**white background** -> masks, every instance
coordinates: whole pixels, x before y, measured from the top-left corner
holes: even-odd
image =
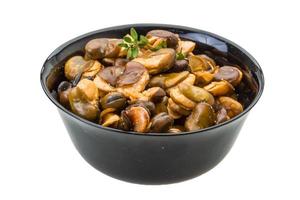
[[[9,0],[0,2],[0,49],[1,53],[0,72],[0,103],[0,199],[129,199],[133,200],[176,199],[281,199],[300,199],[300,136],[299,125],[300,115],[299,84],[300,76],[299,63],[300,33],[299,28],[300,8],[295,1],[218,1],[165,1],[161,0],[143,1],[119,1],[115,0],[103,1],[34,1],[30,0],[22,1]],[[232,40],[246,49],[258,60],[265,74],[266,82],[264,94],[249,116],[233,148],[226,158],[215,168],[202,176],[182,183],[160,186],[147,186],[132,184],[116,180],[97,171],[86,163],[75,149],[54,106],[43,93],[39,81],[39,73],[44,60],[56,47],[70,39],[90,31],[106,27],[129,23],[165,23],[189,26],[213,32]]]

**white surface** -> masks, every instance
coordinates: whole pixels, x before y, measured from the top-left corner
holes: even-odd
[[[270,2],[264,1],[187,1],[170,2],[164,1],[87,1],[11,1],[1,1],[0,6],[1,35],[0,40],[1,62],[1,76],[0,80],[1,102],[0,116],[1,120],[0,139],[0,199],[113,199],[149,200],[160,199],[256,199],[299,199],[300,162],[299,99],[299,55],[300,39],[299,22],[300,16],[297,1]],[[49,101],[42,91],[39,81],[39,74],[43,62],[50,53],[63,42],[90,31],[114,25],[143,22],[179,24],[198,28],[219,34],[241,45],[257,59],[265,72],[266,86],[262,99],[252,111],[230,153],[217,167],[200,177],[182,183],[163,186],[147,186],[131,184],[116,180],[100,173],[86,163],[77,152],[72,144],[54,105]]]

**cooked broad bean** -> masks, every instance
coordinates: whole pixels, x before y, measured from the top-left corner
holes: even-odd
[[[123,39],[115,38],[96,38],[91,40],[83,47],[84,51],[82,55],[76,55],[68,59],[64,65],[64,73],[65,79],[59,85],[57,89],[57,99],[63,106],[79,116],[104,126],[129,131],[133,131],[145,134],[150,133],[158,133],[179,134],[183,132],[200,130],[226,121],[240,114],[244,109],[244,102],[240,102],[242,92],[241,87],[245,82],[242,68],[235,64],[228,64],[228,62],[221,62],[213,53],[202,51],[194,41],[182,40],[178,34],[165,30],[151,30],[144,36],[135,35],[133,28]]]

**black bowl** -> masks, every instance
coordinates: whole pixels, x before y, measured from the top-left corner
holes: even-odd
[[[145,184],[165,184],[183,181],[200,175],[211,169],[219,163],[230,150],[238,135],[249,112],[258,101],[263,91],[264,83],[263,73],[256,60],[242,48],[232,42],[217,35],[197,29],[173,25],[151,24],[131,24],[103,29],[82,35],[58,47],[48,58],[45,62],[41,71],[41,81],[42,87],[47,96],[56,106],[75,146],[85,160],[98,170],[112,177],[130,182]],[[239,97],[246,107],[242,113],[227,122],[197,131],[175,135],[150,133],[146,135],[103,127],[80,117],[67,110],[56,100],[54,91],[60,81],[63,80],[63,64],[67,59],[76,54],[83,54],[83,47],[89,40],[99,37],[121,37],[129,32],[130,27],[135,27],[140,34],[144,34],[148,31],[154,29],[165,29],[179,34],[181,38],[196,41],[199,52],[205,52],[214,58],[219,65],[232,64],[237,64],[242,68],[245,75],[243,81],[242,86],[237,90],[242,90],[244,95]]]

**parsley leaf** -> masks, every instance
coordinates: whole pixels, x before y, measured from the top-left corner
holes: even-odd
[[[146,46],[149,43],[147,38],[141,34],[139,38],[139,36],[135,29],[131,27],[130,31],[130,35],[127,35],[123,37],[123,41],[119,44],[117,44],[121,47],[125,48],[127,51],[127,58],[129,59],[133,59],[137,57],[139,53],[139,48],[142,47]]]
[[[130,29],[130,34],[134,41],[138,41],[138,35],[135,29],[133,28]]]
[[[176,60],[184,60],[186,56],[185,56],[183,52],[182,54],[182,48],[179,53],[176,53]]]

